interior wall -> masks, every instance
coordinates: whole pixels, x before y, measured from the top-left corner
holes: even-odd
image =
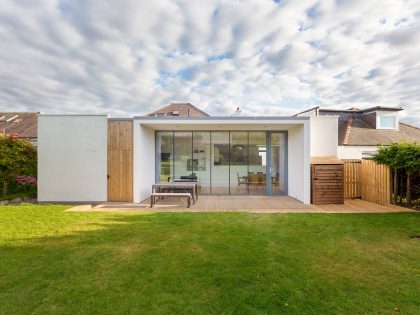
[[[107,197],[107,115],[39,115],[38,120],[38,201],[45,202],[51,201],[58,202],[64,201],[73,202],[96,201],[106,201]]]

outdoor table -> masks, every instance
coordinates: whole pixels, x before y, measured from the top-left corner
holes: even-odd
[[[193,201],[194,205],[197,199],[198,201],[197,188],[198,183],[196,182],[159,182],[152,185],[152,193],[159,192],[164,189],[165,190],[186,190],[190,191],[192,196]]]

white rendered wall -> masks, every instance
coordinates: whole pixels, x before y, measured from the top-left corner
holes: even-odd
[[[62,202],[107,201],[107,115],[38,115],[38,201],[45,202],[51,201]]]
[[[134,174],[133,199],[134,203],[138,203],[150,197],[152,185],[155,183],[155,130],[142,125],[134,120],[133,124],[134,132],[134,146],[133,155],[134,153],[133,162],[134,160],[133,169]]]
[[[326,156],[337,156],[338,136],[338,116],[311,116],[311,127],[310,125],[311,133],[311,157]]]
[[[369,152],[376,153],[378,149],[376,146],[338,146],[338,153],[337,157],[340,159],[362,159],[362,153],[365,152]]]
[[[288,195],[301,201],[307,204],[310,204],[310,139],[309,122],[305,122],[305,124],[290,129],[288,135]]]

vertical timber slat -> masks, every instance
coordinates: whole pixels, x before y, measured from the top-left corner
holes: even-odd
[[[108,120],[108,201],[122,201],[133,202],[133,124],[132,120]]]
[[[361,160],[362,190],[361,199],[383,205],[390,203],[391,192],[390,179],[390,171],[389,167],[382,165],[377,165],[374,161],[366,160]]]

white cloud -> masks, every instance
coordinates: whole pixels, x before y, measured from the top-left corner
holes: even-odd
[[[239,105],[245,114],[274,115],[289,115],[315,104],[330,107],[338,107],[386,105],[403,106],[406,121],[419,125],[420,75],[420,3],[416,1],[369,1],[365,0],[291,1],[247,0],[181,1],[159,0],[154,1],[44,0],[19,2],[11,0],[0,1],[0,110],[23,110],[72,113],[101,110],[116,115],[144,114],[172,101],[189,101],[214,115],[229,114]]]

